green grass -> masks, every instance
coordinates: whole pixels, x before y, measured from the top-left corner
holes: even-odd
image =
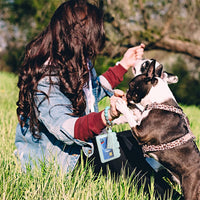
[[[0,199],[8,200],[13,199],[27,199],[25,200],[34,199],[50,199],[83,200],[119,200],[126,199],[143,200],[147,199],[143,193],[142,189],[138,194],[136,191],[136,186],[132,185],[129,178],[125,178],[122,174],[117,181],[109,176],[105,177],[100,173],[98,177],[94,178],[93,170],[91,166],[84,167],[80,166],[75,169],[73,173],[69,173],[67,177],[53,165],[32,171],[28,170],[26,174],[21,172],[20,165],[17,161],[13,153],[15,149],[14,140],[15,142],[15,130],[17,122],[16,109],[16,103],[18,94],[18,90],[16,86],[17,82],[17,78],[14,74],[2,72],[0,72],[0,136],[1,140],[0,145]],[[200,109],[194,106],[182,106],[182,107],[189,118],[191,123],[191,128],[197,139],[197,143],[199,147],[199,141],[200,135],[199,131],[200,117]],[[126,125],[122,126],[115,126],[114,130],[119,131],[130,128]],[[104,101],[100,102],[100,110],[108,103],[108,99],[104,99]],[[153,193],[153,186],[151,192]],[[151,198],[154,199],[153,194]]]

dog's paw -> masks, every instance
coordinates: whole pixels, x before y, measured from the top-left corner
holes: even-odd
[[[128,122],[125,116],[123,115],[120,116],[120,117],[113,120],[113,124],[120,125],[118,124],[123,124]]]
[[[131,128],[136,126],[137,124],[135,117],[133,114],[133,113],[127,106],[126,102],[124,100],[120,99],[118,101],[117,99],[116,106],[117,110],[122,113],[127,120],[127,121],[129,124]]]
[[[136,121],[139,121],[141,119],[142,113],[139,109],[135,108],[136,109],[132,109],[132,111]]]
[[[118,101],[117,99],[116,106],[117,110],[121,113],[123,114],[127,113],[128,109],[127,105],[125,101],[121,99],[119,99]]]

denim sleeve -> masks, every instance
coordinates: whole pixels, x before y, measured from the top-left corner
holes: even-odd
[[[98,102],[102,100],[105,96],[107,96],[111,97],[114,93],[114,92],[110,84],[106,78],[101,75],[99,76],[98,77],[94,68],[93,68],[91,72],[92,74],[92,80],[93,92],[95,97],[97,101]]]
[[[53,77],[52,80],[54,84],[50,86],[49,77],[45,77],[39,82],[38,87],[38,91],[35,97],[36,107],[37,105],[38,111],[38,118],[40,122],[42,122],[49,132],[54,135],[57,139],[62,141],[70,145],[74,143],[76,143],[79,145],[84,146],[85,142],[78,140],[74,138],[74,127],[75,123],[78,118],[70,115],[72,113],[71,104],[70,100],[60,91],[59,86],[57,83],[58,81],[56,77]],[[47,94],[49,98],[46,98],[45,94]]]

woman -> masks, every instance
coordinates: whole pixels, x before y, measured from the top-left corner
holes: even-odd
[[[137,59],[141,59],[144,51],[144,44],[128,49],[119,63],[98,77],[92,64],[96,56],[104,47],[105,37],[103,25],[103,14],[100,9],[82,0],[71,0],[62,4],[55,12],[47,28],[37,37],[27,45],[24,61],[21,68],[18,82],[19,94],[17,113],[19,120],[16,132],[16,139],[17,155],[21,161],[22,169],[26,170],[26,165],[33,167],[35,164],[39,166],[43,161],[47,162],[55,160],[65,173],[72,171],[79,160],[82,151],[88,157],[93,157],[97,151],[92,139],[102,131],[110,121],[119,116],[115,106],[116,99],[122,97],[124,93],[118,90],[114,96],[111,91],[123,80],[123,76],[130,67],[134,66]],[[111,96],[110,101],[110,108],[106,114],[104,110],[98,113],[98,107],[97,103],[105,96]]]
[[[57,9],[45,31],[44,31],[35,39],[27,45],[25,57],[20,73],[18,87],[20,88],[17,112],[20,122],[17,127],[16,144],[23,165],[28,162],[29,157],[44,161],[43,157],[47,158],[51,154],[58,155],[58,163],[62,166],[64,170],[68,171],[73,169],[79,157],[81,148],[88,145],[87,141],[102,131],[106,126],[104,111],[98,112],[97,102],[107,95],[112,95],[105,88],[113,88],[122,81],[123,76],[129,67],[133,66],[136,59],[141,59],[143,52],[143,45],[128,50],[119,64],[109,70],[100,77],[97,76],[91,62],[103,47],[105,40],[105,36],[103,26],[103,14],[100,9],[83,1],[73,1],[66,1]],[[111,98],[111,108],[108,112],[110,120],[114,119],[118,114],[115,109],[115,97]]]

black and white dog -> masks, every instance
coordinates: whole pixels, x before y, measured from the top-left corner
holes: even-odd
[[[156,171],[155,168],[150,165],[149,164],[143,154],[142,148],[141,147],[133,136],[131,131],[129,129],[128,131],[118,132],[116,133],[117,139],[119,142],[120,153],[121,155],[120,157],[114,160],[104,163],[101,162],[99,155],[95,138],[92,139],[94,146],[94,154],[89,158],[89,162],[93,162],[94,166],[94,171],[97,175],[101,172],[106,175],[109,167],[111,174],[119,175],[123,172],[126,176],[130,176],[133,172],[137,178],[133,178],[137,183],[139,190],[142,186],[147,194],[149,192],[149,188],[152,184],[152,174],[154,177],[154,186],[155,196],[163,200],[170,197],[174,200],[181,200],[182,196],[167,183],[163,178],[163,174]],[[161,76],[163,72],[162,71],[163,67],[161,65],[156,69],[157,76]],[[141,111],[138,112],[139,119],[141,115]],[[146,59],[146,66],[149,62]],[[87,158],[83,157],[86,162]],[[133,114],[130,116],[133,117]]]
[[[118,110],[125,116],[132,130],[133,135],[142,147],[144,154],[151,154],[162,164],[171,171],[176,178],[180,180],[181,185],[184,197],[185,200],[200,200],[200,153],[194,141],[194,137],[191,132],[188,120],[182,110],[177,103],[175,98],[168,86],[167,81],[157,76],[155,66],[156,62],[155,60],[148,64],[147,69],[142,74],[135,77],[129,84],[129,89],[126,96],[127,98],[127,104],[124,100],[119,100],[116,105]],[[145,109],[136,121],[131,110],[126,106],[131,104],[140,103]]]
[[[166,81],[169,84],[174,84],[178,82],[178,78],[176,75],[169,73],[165,71],[163,71],[163,65],[158,62],[154,59],[145,59],[141,60],[138,60],[135,65],[132,69],[132,72],[134,76],[135,77],[143,73],[146,73],[150,63],[153,61],[155,62],[155,76],[159,77]],[[143,110],[144,109],[140,104],[136,104],[132,105],[130,103],[129,108],[131,109],[136,120],[137,116],[136,118],[135,116],[141,115],[140,114]],[[120,124],[127,123],[126,117],[122,115],[121,116],[113,121],[113,123],[118,125]]]

